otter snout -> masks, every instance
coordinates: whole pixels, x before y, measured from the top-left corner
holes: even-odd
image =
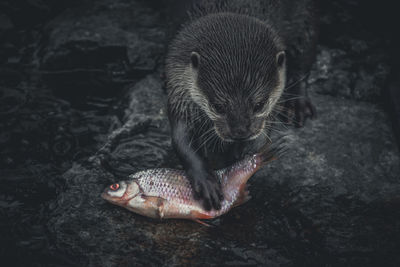
[[[253,134],[251,130],[250,129],[250,124],[248,123],[243,124],[245,125],[236,125],[232,127],[231,125],[230,130],[230,136],[232,140],[237,141],[243,141],[247,140],[251,138]]]
[[[220,138],[226,141],[246,141],[251,140],[257,137],[262,129],[263,125],[262,120],[251,118],[251,119],[244,121],[235,120],[235,121],[216,122],[215,125],[216,132]]]

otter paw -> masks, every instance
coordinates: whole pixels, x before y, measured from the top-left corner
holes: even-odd
[[[294,123],[296,127],[300,127],[304,126],[304,124],[307,118],[314,119],[315,119],[317,115],[315,106],[312,104],[311,100],[307,97],[305,98],[301,98],[296,100],[294,104],[295,110],[295,114]]]
[[[303,97],[294,100],[286,101],[285,103],[285,107],[286,111],[282,117],[285,122],[288,123],[295,125],[297,127],[303,127],[307,118],[314,119],[315,119],[317,115],[315,106],[312,104],[311,100],[307,97]]]
[[[219,210],[221,207],[221,202],[223,198],[222,190],[221,185],[219,181],[212,172],[203,172],[192,172],[191,182],[194,193],[195,199],[202,200],[204,209],[208,211],[212,209]]]

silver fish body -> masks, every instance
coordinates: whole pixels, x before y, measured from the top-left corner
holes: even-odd
[[[215,218],[227,212],[234,207],[247,201],[250,197],[246,187],[246,182],[254,173],[268,162],[273,159],[280,150],[276,149],[268,149],[264,147],[261,152],[242,160],[227,168],[216,171],[215,173],[221,183],[223,194],[223,198],[220,210],[212,210],[208,211],[204,210],[202,203],[194,198],[194,192],[184,171],[180,170],[161,168],[142,171],[129,176],[128,180],[112,185],[103,192],[102,197],[112,203],[118,205],[122,206],[136,213],[153,218],[175,218],[190,219],[194,220]]]

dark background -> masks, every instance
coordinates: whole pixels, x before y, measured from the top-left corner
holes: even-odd
[[[400,266],[400,167],[398,145],[400,133],[399,44],[398,27],[400,21],[395,1],[360,1],[342,0],[320,1],[321,28],[316,63],[310,75],[311,95],[320,117],[299,130],[290,127],[286,131],[293,145],[290,155],[268,168],[251,180],[253,199],[247,204],[214,221],[215,229],[208,229],[190,222],[173,220],[160,222],[141,217],[105,203],[98,195],[105,186],[137,170],[160,166],[181,167],[170,147],[168,123],[164,113],[163,64],[166,48],[178,11],[170,1],[118,0],[79,1],[21,0],[0,0],[0,257],[4,266],[136,265],[202,265],[206,264],[288,266]]]

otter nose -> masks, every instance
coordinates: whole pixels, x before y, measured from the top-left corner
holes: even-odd
[[[232,139],[238,141],[243,141],[247,139],[251,136],[251,134],[248,129],[248,127],[241,125],[243,126],[237,127],[235,127],[231,132]]]

